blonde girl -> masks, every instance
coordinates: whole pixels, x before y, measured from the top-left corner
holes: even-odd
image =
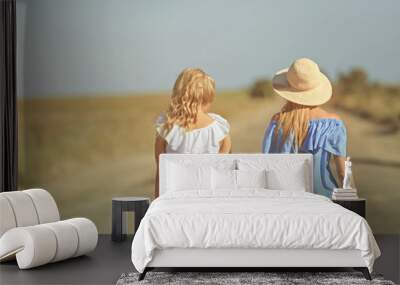
[[[229,123],[222,117],[213,113],[207,113],[215,97],[215,81],[207,74],[203,70],[196,68],[187,68],[180,73],[174,85],[170,102],[166,112],[157,119],[156,124],[155,155],[157,166],[156,188],[155,197],[158,197],[158,161],[160,153],[191,153],[195,154],[210,153],[229,153],[231,150],[231,142],[229,133],[230,129]]]
[[[312,153],[314,162],[314,192],[331,198],[332,190],[340,185],[343,180],[347,138],[345,125],[338,115],[326,111],[320,106],[331,99],[332,93],[332,87],[327,77],[321,73],[317,64],[309,59],[304,58],[296,60],[288,69],[280,70],[273,79],[273,87],[276,94],[287,100],[281,111],[274,116],[266,130],[263,143],[263,153]],[[332,158],[336,165],[337,181],[329,163]]]

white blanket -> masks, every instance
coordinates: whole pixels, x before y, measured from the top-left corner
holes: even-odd
[[[141,273],[151,260],[155,249],[176,248],[223,248],[326,249],[359,249],[367,266],[372,273],[373,261],[380,256],[380,252],[367,221],[355,213],[345,209],[322,196],[304,192],[249,189],[248,190],[211,192],[187,191],[167,193],[154,201],[142,221],[133,240],[132,249],[132,261],[136,269]]]

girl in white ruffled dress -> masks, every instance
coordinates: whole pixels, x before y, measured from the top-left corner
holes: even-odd
[[[215,96],[215,82],[210,76],[200,69],[188,68],[181,72],[174,85],[172,94],[169,106],[165,114],[159,116],[156,121],[155,155],[157,164],[157,172],[155,197],[158,197],[158,161],[160,153],[188,153],[192,154],[215,153],[231,153],[231,141],[229,133],[230,129],[229,122],[219,115],[208,112]]]

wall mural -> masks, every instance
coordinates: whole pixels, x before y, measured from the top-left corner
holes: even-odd
[[[197,7],[197,2],[164,1],[117,1],[98,0],[76,1],[46,0],[25,1],[19,0],[18,4],[19,144],[20,155],[19,166],[20,188],[40,187],[49,190],[57,201],[63,218],[82,216],[92,219],[103,234],[111,231],[111,198],[115,196],[154,196],[155,167],[154,156],[155,118],[166,109],[171,88],[179,72],[185,67],[193,66],[202,68],[216,79],[217,95],[211,111],[223,115],[231,124],[233,153],[259,153],[266,125],[275,112],[279,111],[284,102],[272,93],[271,78],[276,70],[289,64],[296,58],[306,56],[317,61],[335,86],[333,98],[326,107],[338,113],[346,124],[348,133],[348,153],[352,158],[354,180],[360,196],[367,199],[367,218],[375,233],[400,233],[398,175],[400,168],[400,74],[394,58],[400,58],[400,35],[398,29],[394,29],[396,16],[375,3],[377,9],[368,9],[369,13],[360,13],[361,1],[338,1],[329,9],[323,9],[326,3],[295,2],[290,5],[316,5],[318,9],[301,9],[302,15],[284,9],[287,1],[277,3],[232,1],[229,8],[219,2]],[[284,22],[281,14],[275,11],[285,11]]]

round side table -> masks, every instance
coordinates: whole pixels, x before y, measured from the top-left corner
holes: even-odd
[[[125,240],[127,234],[123,232],[125,225],[125,216],[123,212],[135,212],[135,231],[138,229],[140,222],[144,216],[148,208],[150,203],[150,199],[146,197],[116,197],[112,199],[112,241],[121,241]]]

